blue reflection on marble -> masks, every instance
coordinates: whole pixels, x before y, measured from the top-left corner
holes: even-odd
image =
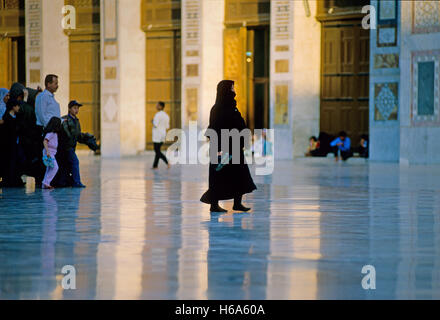
[[[107,160],[85,156],[81,158],[81,171],[88,189],[35,190],[29,178],[26,189],[4,189],[0,191],[0,299],[425,299],[440,299],[440,166],[405,166],[351,161],[336,165],[331,159],[286,161],[277,161],[273,176],[255,176],[258,190],[244,199],[254,209],[249,213],[234,213],[230,201],[223,204],[230,211],[226,214],[210,214],[207,206],[199,202],[200,195],[207,189],[207,167],[195,165],[176,166],[169,170],[150,171],[152,156]],[[76,271],[76,290],[64,290],[61,285],[64,275],[60,270],[66,265],[73,265]],[[361,271],[366,264],[376,268],[376,290],[363,290],[361,283],[364,276]]]

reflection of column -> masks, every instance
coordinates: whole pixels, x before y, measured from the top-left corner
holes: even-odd
[[[120,212],[120,175],[120,163],[115,160],[101,160],[101,174],[100,178],[101,202],[101,215],[100,219],[101,233],[101,238],[97,250],[97,290],[96,299],[113,299],[116,294],[116,278],[117,268],[116,253],[114,249],[114,245],[118,240],[119,236]]]
[[[140,299],[142,292],[143,266],[142,254],[145,238],[145,208],[146,210],[145,200],[146,196],[145,189],[146,180],[142,179],[134,179],[124,178],[120,180],[120,201],[119,238],[118,245],[116,249],[116,286],[115,299]],[[139,171],[145,171],[146,168],[142,167]]]
[[[208,281],[208,273],[207,256],[209,245],[209,233],[202,225],[210,220],[210,215],[205,205],[200,202],[194,203],[190,200],[199,198],[198,188],[193,188],[196,184],[189,182],[182,182],[181,195],[182,210],[181,231],[181,246],[178,252],[178,284],[177,299],[194,300],[207,299]]]
[[[57,288],[57,284],[53,277],[58,273],[55,267],[55,251],[56,235],[57,219],[58,207],[56,202],[49,191],[43,191],[44,211],[43,226],[41,244],[41,258],[42,264],[41,268],[42,272],[41,277],[41,285],[38,290],[44,294],[48,294],[48,296],[40,296],[39,298],[45,299],[49,297],[49,292],[52,292],[52,298],[60,298],[59,291]]]
[[[368,188],[368,167],[348,166],[342,165],[329,170],[329,166],[317,167],[314,173],[319,181],[326,181],[320,185],[317,199],[321,214],[319,223],[322,242],[320,246],[322,256],[317,263],[318,275],[318,286],[317,299],[364,299],[366,292],[361,285],[362,276],[361,271],[370,253],[370,215],[367,204],[369,199],[365,197],[365,192],[362,188]],[[350,290],[340,290],[345,286]]]
[[[153,180],[144,185],[146,206],[145,211],[145,221],[143,225],[145,241],[142,253],[143,260],[142,299],[174,299],[174,293],[171,287],[171,278],[176,277],[176,273],[173,269],[176,264],[173,258],[173,235],[177,237],[178,235],[174,234],[173,218],[170,208],[170,201],[172,193],[171,188],[178,183],[160,179],[156,174]]]
[[[400,199],[399,208],[400,240],[398,253],[397,284],[395,294],[397,299],[440,299],[440,250],[439,246],[440,240],[440,220],[438,214],[440,210],[440,201],[438,197],[438,191],[429,187],[437,184],[437,175],[433,174],[428,177],[421,178],[414,168],[408,167],[401,167],[400,176]]]
[[[288,202],[272,202],[270,209],[271,213],[270,238],[270,251],[268,272],[267,299],[317,299],[318,287],[317,260],[321,259],[320,207],[318,202],[319,194],[319,188],[311,187],[296,193],[286,186],[272,186],[273,198],[278,199],[290,197],[294,194],[294,203]]]
[[[399,200],[399,232],[402,236],[399,243],[399,254],[401,258],[397,268],[397,272],[396,299],[415,299],[416,294],[415,285],[415,273],[416,259],[415,255],[416,247],[416,230],[417,224],[415,208],[415,204],[416,200],[414,194],[405,188],[410,181],[406,168],[402,167],[399,173],[399,179],[401,191],[401,196]]]
[[[101,240],[100,224],[101,214],[101,201],[99,193],[78,189],[72,189],[72,199],[76,198],[79,205],[77,210],[77,214],[75,218],[75,229],[76,235],[79,240],[75,246],[75,257],[76,279],[77,289],[69,292],[75,299],[96,299],[97,277],[97,252],[98,246]],[[89,167],[89,173],[94,176],[95,172],[90,172],[90,164],[84,164]],[[97,167],[98,170],[97,175],[99,175],[100,167]]]
[[[398,257],[393,255],[399,251],[399,248],[401,239],[399,230],[400,226],[399,216],[402,213],[397,205],[402,194],[395,191],[399,186],[399,181],[400,175],[397,167],[393,164],[380,164],[370,163],[365,170],[367,170],[365,176],[368,180],[366,184],[368,195],[367,199],[368,203],[368,207],[364,206],[359,202],[359,209],[364,207],[368,209],[369,224],[368,235],[369,241],[368,254],[361,256],[358,268],[359,272],[364,265],[373,265],[376,270],[376,276],[377,290],[363,290],[366,298],[377,299],[383,298],[390,299],[395,297],[396,283],[396,274],[398,267]]]

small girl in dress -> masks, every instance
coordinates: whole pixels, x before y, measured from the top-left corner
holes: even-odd
[[[43,157],[46,161],[44,162],[47,167],[43,182],[42,181],[43,189],[53,189],[51,183],[53,179],[57,173],[58,169],[58,165],[55,156],[57,152],[58,142],[58,134],[61,129],[61,119],[56,117],[52,117],[49,122],[45,129],[46,134],[43,143],[44,144]]]

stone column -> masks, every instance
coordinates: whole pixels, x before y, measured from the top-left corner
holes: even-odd
[[[399,26],[398,21],[400,1],[380,1],[374,0],[370,3],[375,9],[377,16],[377,25],[375,29],[372,28],[370,34],[370,89],[369,110],[370,118],[369,122],[370,126],[369,133],[370,139],[369,154],[371,160],[380,161],[399,161],[399,155],[399,86],[400,74],[399,63],[400,39],[398,30]]]
[[[212,0],[208,1],[196,0],[182,0],[182,92],[181,96],[182,104],[182,129],[186,131],[187,143],[189,150],[189,154],[190,163],[196,163],[197,158],[196,145],[193,141],[197,141],[197,136],[190,135],[189,130],[189,125],[190,121],[196,121],[198,130],[202,130],[208,126],[210,110],[215,102],[217,83],[223,79],[223,32],[224,10],[224,0]],[[204,144],[201,141],[198,145]]]
[[[317,1],[288,1],[276,0],[271,2],[271,65],[270,80],[271,84],[270,99],[271,128],[275,128],[275,157],[279,159],[291,159],[298,156],[302,156],[307,148],[309,136],[319,134],[320,76],[320,24],[314,17]]]
[[[101,115],[102,156],[107,157],[117,157],[136,154],[144,150],[145,146],[145,36],[140,27],[141,16],[141,0],[131,1],[128,7],[124,1],[110,0],[101,1]]]
[[[47,74],[55,74],[59,76],[59,88],[56,94],[56,100],[60,103],[62,115],[67,113],[67,106],[69,99],[70,76],[69,67],[69,47],[68,38],[63,29],[61,24],[63,16],[62,9],[64,5],[64,0],[30,0],[25,2],[26,47],[26,70],[27,86],[35,88],[39,85],[44,89],[44,79]]]
[[[223,74],[223,32],[224,10],[224,0],[212,0],[208,1],[196,0],[182,0],[182,128],[188,127],[189,121],[197,121],[200,128],[206,127],[208,124],[210,110],[215,101],[217,83],[222,80]]]

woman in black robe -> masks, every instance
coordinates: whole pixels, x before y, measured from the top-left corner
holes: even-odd
[[[240,140],[240,160],[239,164],[231,163],[235,158],[232,146],[232,138],[229,139],[229,150],[223,150],[221,144],[221,129],[227,129],[229,130],[236,129],[240,132],[247,128],[245,122],[236,106],[234,82],[229,80],[222,80],[217,87],[217,95],[216,102],[211,110],[209,124],[208,128],[216,132],[218,139],[210,139],[210,148],[211,162],[209,168],[209,189],[205,193],[200,200],[205,203],[211,204],[211,212],[226,212],[227,210],[221,208],[218,203],[219,200],[223,200],[234,199],[233,211],[248,211],[251,209],[242,206],[242,196],[247,193],[250,193],[257,189],[252,179],[247,163],[246,164],[243,150],[244,144]],[[221,163],[217,157],[224,157],[227,152],[233,157],[228,163],[219,170],[218,164]],[[209,131],[205,134],[209,137]],[[217,141],[217,145],[213,144]]]
[[[14,99],[10,98],[7,103],[7,108],[3,118],[4,122],[3,127],[4,150],[2,150],[2,155],[4,158],[4,162],[3,179],[1,185],[3,187],[23,187],[24,184],[21,178],[24,159],[23,152],[19,144],[19,123],[18,114],[20,107],[20,102]]]

